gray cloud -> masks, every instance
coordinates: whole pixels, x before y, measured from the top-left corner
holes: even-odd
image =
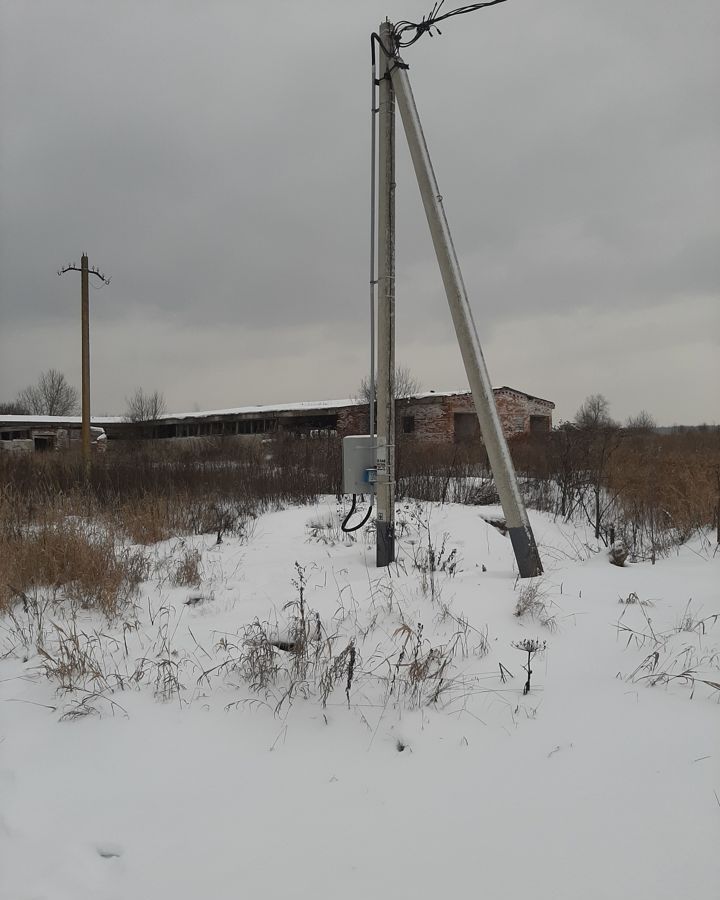
[[[55,276],[56,267],[87,249],[93,263],[114,276],[110,287],[92,294],[93,345],[113,371],[93,373],[94,403],[115,412],[137,383],[165,390],[172,407],[233,405],[350,394],[366,367],[369,34],[385,14],[419,18],[424,10],[324,0],[302,3],[161,2],[31,4],[11,0],[2,4],[0,179],[0,393],[8,398],[50,364],[76,371],[77,275]],[[709,385],[692,412],[680,398],[711,375],[717,383],[718,220],[717,7],[706,0],[687,5],[642,0],[630,5],[567,0],[550,5],[512,0],[502,6],[448,23],[441,38],[421,41],[405,54],[493,378],[548,396],[571,414],[587,391],[603,390],[611,333],[624,335],[606,389],[614,407],[649,407],[662,421],[716,419]],[[417,191],[401,133],[398,154],[398,348],[429,388],[454,387],[463,380]],[[683,339],[673,350],[671,329],[694,318],[707,349]],[[637,321],[658,321],[668,344],[636,328]],[[584,331],[575,354],[569,326]]]

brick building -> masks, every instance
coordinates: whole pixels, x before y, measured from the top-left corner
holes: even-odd
[[[341,436],[368,433],[368,403],[358,400],[343,400],[246,407],[228,410],[165,415],[155,422],[129,423],[119,419],[99,419],[110,439],[156,439],[248,435],[283,434],[290,436],[316,436],[329,433]],[[433,443],[465,442],[479,439],[479,428],[471,394],[466,391],[441,393],[429,392],[398,400],[396,408],[397,430],[408,439]],[[545,432],[551,430],[553,403],[506,386],[494,390],[498,411],[506,436],[534,432]]]
[[[93,417],[93,439],[110,440],[156,440],[280,434],[299,437],[313,437],[325,434],[349,435],[368,433],[368,403],[358,400],[343,400],[246,407],[227,410],[164,415],[153,422],[131,423],[120,417]],[[396,426],[405,440],[437,444],[479,441],[480,433],[471,393],[466,392],[429,392],[398,400],[396,407]],[[79,436],[80,417],[0,416],[0,449],[59,449],[73,445]],[[506,386],[494,390],[497,408],[506,436],[535,432],[548,432],[552,426],[553,403]]]
[[[398,401],[396,408],[397,429],[406,439],[413,438],[419,441],[434,443],[456,442],[460,443],[480,440],[480,430],[472,396],[469,391],[443,394],[424,394]],[[552,426],[554,403],[505,386],[494,390],[496,405],[506,438],[527,433],[549,432]]]

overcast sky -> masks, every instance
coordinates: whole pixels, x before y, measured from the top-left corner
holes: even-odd
[[[91,264],[113,277],[109,287],[90,291],[93,413],[122,413],[135,386],[162,391],[171,411],[352,396],[368,367],[369,36],[382,18],[419,20],[432,4],[409,0],[276,0],[272,3],[237,0],[0,0],[0,401],[11,399],[44,369],[57,367],[80,386],[80,282],[75,272],[57,278],[56,269],[88,252]],[[509,0],[505,4],[446,22],[441,37],[425,38],[404,52],[492,380],[555,401],[557,420],[571,417],[587,394],[604,393],[619,420],[646,408],[660,424],[720,422],[720,108],[718,104],[720,15],[718,2],[663,0]],[[467,386],[404,139],[398,130],[397,355],[429,391]]]

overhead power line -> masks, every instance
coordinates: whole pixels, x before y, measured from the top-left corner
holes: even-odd
[[[439,0],[433,7],[429,14],[418,23],[407,21],[396,22],[393,32],[396,46],[400,48],[410,46],[416,42],[426,33],[433,37],[433,29],[438,35],[442,34],[437,24],[450,18],[502,3],[507,0],[489,0],[485,2],[466,5],[444,13],[440,14],[446,0]]]

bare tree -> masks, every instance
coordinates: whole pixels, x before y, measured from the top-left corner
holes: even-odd
[[[628,417],[625,426],[626,430],[642,433],[648,433],[653,432],[657,429],[657,424],[653,416],[645,410],[641,410],[637,415]]]
[[[394,386],[394,395],[395,399],[400,399],[409,397],[420,392],[422,386],[420,380],[415,377],[407,367],[399,366],[395,369]],[[359,399],[369,403],[370,395],[370,383],[369,378],[363,378],[360,384],[357,395]]]
[[[50,369],[40,375],[37,385],[27,387],[18,394],[16,403],[27,410],[29,414],[63,416],[77,414],[79,410],[79,397],[77,389],[68,383],[63,373],[54,369]]]
[[[126,399],[127,408],[125,416],[126,421],[135,422],[154,421],[161,417],[166,411],[166,404],[164,395],[156,390],[151,393],[147,393],[141,388],[137,388],[131,396]]]
[[[579,428],[594,430],[605,427],[612,427],[616,425],[609,415],[609,401],[601,394],[593,394],[586,398],[576,413],[574,421]]]
[[[587,478],[591,504],[587,503],[583,490],[580,494],[580,503],[594,529],[595,537],[605,540],[603,529],[605,515],[612,505],[613,500],[604,489],[611,458],[619,446],[622,435],[618,425],[609,415],[609,401],[601,394],[595,394],[587,397],[575,415],[575,426],[581,439],[584,458],[582,466]]]
[[[11,401],[9,402],[0,402],[0,414],[5,415],[29,415],[29,410],[18,401]]]

